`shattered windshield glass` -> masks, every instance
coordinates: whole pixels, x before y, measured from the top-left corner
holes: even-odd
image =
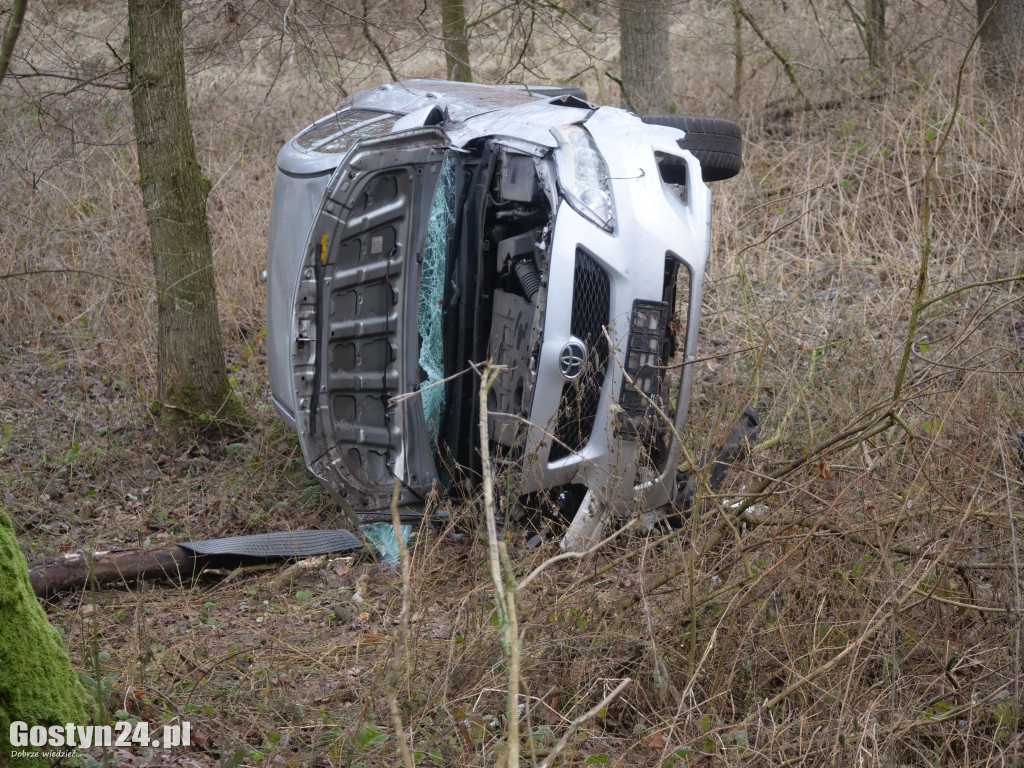
[[[447,247],[455,221],[454,164],[450,153],[444,163],[432,203],[422,263],[418,307],[418,329],[421,343],[419,361],[423,376],[420,392],[430,444],[435,449],[441,414],[444,404],[444,387],[440,383],[444,377],[442,318]]]
[[[358,141],[367,138],[375,138],[389,132],[399,117],[393,115],[389,115],[369,123],[354,128],[316,147],[316,152],[329,153],[344,153]]]
[[[296,138],[296,143],[304,149],[313,149],[332,152],[345,151],[332,146],[326,149],[321,145],[337,134],[342,134],[363,123],[369,123],[379,134],[389,130],[397,118],[396,116],[376,111],[352,109],[354,110],[345,110],[320,121],[306,130]],[[353,141],[348,141],[348,136],[341,136],[334,144],[350,146]],[[378,129],[375,123],[382,123]],[[370,126],[363,126],[364,131]]]

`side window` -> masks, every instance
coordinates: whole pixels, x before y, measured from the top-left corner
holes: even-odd
[[[299,135],[295,140],[297,145],[304,150],[325,153],[344,153],[359,140],[366,138],[373,138],[388,133],[399,117],[393,114],[368,110],[344,110],[318,122]]]

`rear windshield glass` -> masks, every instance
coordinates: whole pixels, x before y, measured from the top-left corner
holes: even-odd
[[[332,152],[345,151],[355,140],[347,141],[347,135],[329,142],[326,141],[338,134],[348,131],[359,126],[359,139],[388,132],[397,118],[390,114],[367,110],[345,110],[329,117],[312,126],[297,137],[296,142],[302,149]],[[326,142],[330,145],[345,144],[344,149],[328,148],[321,146]]]
[[[317,147],[315,151],[327,153],[344,153],[354,144],[361,139],[374,138],[389,132],[398,118],[394,115],[388,115],[373,122],[358,126],[344,133]]]

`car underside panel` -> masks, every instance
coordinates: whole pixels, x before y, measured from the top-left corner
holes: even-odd
[[[389,506],[396,476],[403,481],[403,502],[413,502],[427,492],[435,477],[421,405],[417,397],[393,399],[415,391],[420,384],[418,330],[416,324],[420,269],[431,199],[444,158],[444,136],[428,128],[414,133],[361,144],[334,175],[311,233],[296,312],[297,323],[295,381],[298,396],[300,437],[309,468],[357,512],[383,510]]]
[[[527,298],[498,289],[494,295],[489,357],[493,365],[502,367],[488,393],[488,427],[491,439],[505,448],[515,448],[519,427],[519,418],[532,390],[531,351],[530,343],[534,327],[535,308]]]

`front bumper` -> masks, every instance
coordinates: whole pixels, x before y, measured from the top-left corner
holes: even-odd
[[[627,513],[634,504],[645,510],[667,504],[674,495],[676,470],[681,452],[678,437],[685,426],[696,350],[703,277],[710,244],[710,190],[702,183],[698,161],[676,145],[677,131],[666,128],[663,140],[652,136],[651,126],[643,126],[642,143],[635,142],[629,125],[620,119],[605,120],[600,109],[586,124],[598,145],[616,148],[604,153],[616,203],[616,231],[609,233],[595,226],[562,201],[556,215],[546,293],[544,331],[524,454],[523,492],[538,491],[572,483],[585,485],[588,492],[562,543],[566,549],[579,549],[598,539],[607,515]],[[676,404],[668,441],[653,464],[649,459],[651,432],[630,416],[650,404],[624,381],[630,367],[648,376],[650,369],[636,368],[637,355],[630,355],[630,331],[638,308],[657,306],[663,301],[667,260],[679,262],[689,288],[671,312],[682,309],[686,317],[678,319],[681,373],[668,376],[673,386],[667,397]],[[591,323],[605,300],[608,311],[600,341],[589,338],[593,356],[591,389],[568,384],[560,363],[566,345],[581,336],[581,315]],[[689,181],[684,202],[662,182],[655,157],[656,151],[684,158]],[[605,365],[601,366],[600,343],[605,345]],[[580,300],[589,302],[585,311],[580,310]],[[642,342],[633,339],[634,352]]]

